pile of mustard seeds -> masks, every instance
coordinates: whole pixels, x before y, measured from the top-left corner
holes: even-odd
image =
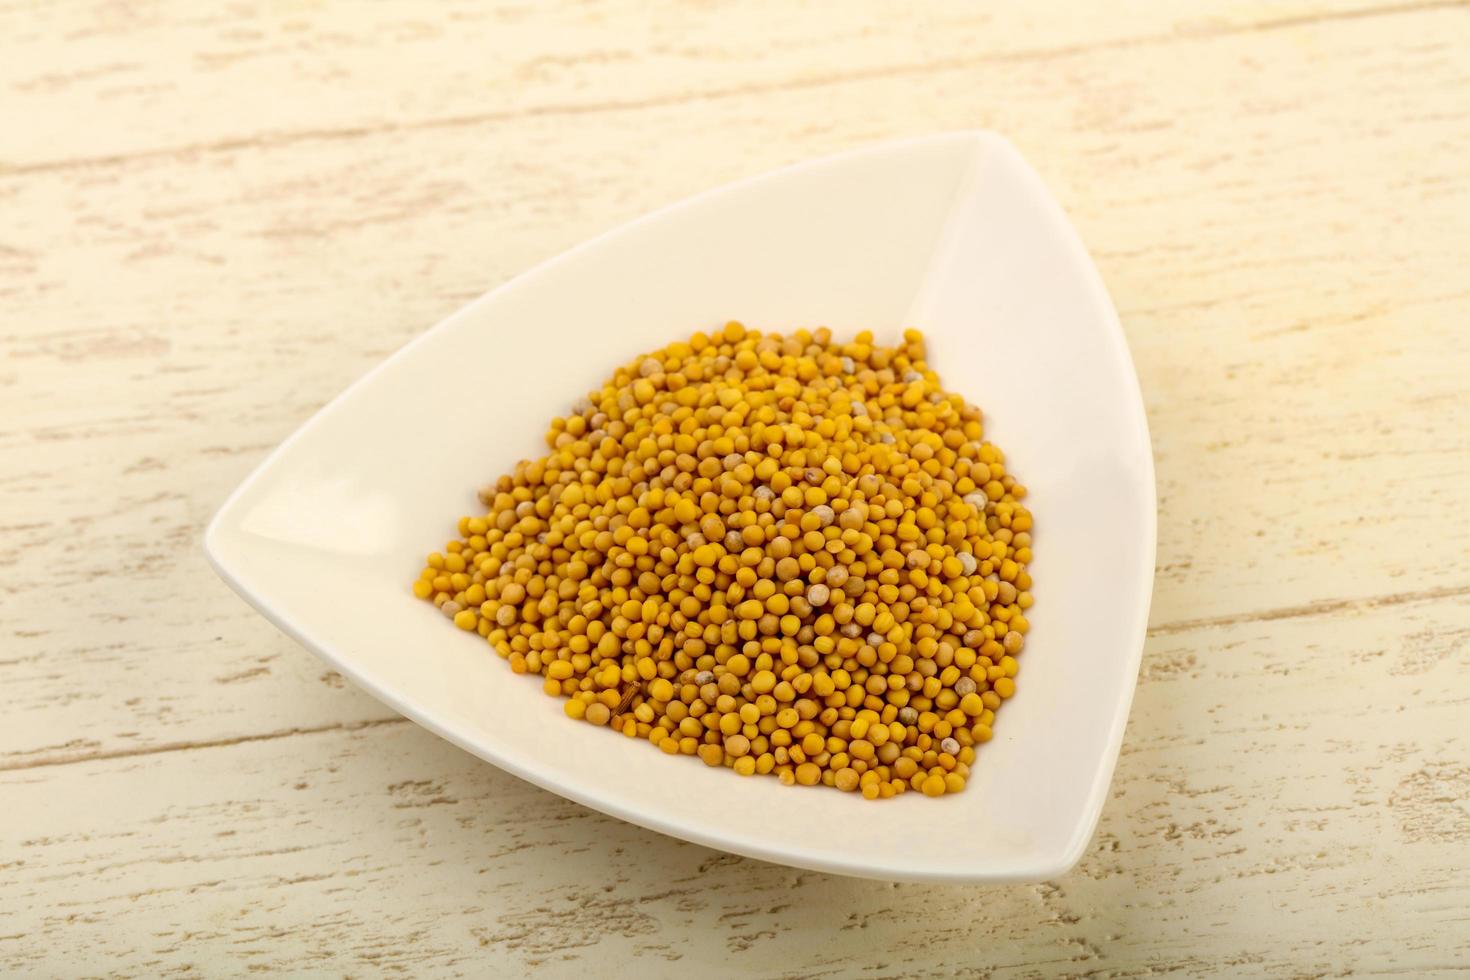
[[[459,519],[457,538],[429,557],[412,590],[467,632],[480,634],[519,673],[540,674],[546,694],[565,699],[565,715],[743,775],[774,775],[786,784],[828,785],[875,800],[915,789],[931,797],[961,791],[1015,681],[1031,603],[1031,515],[999,449],[984,441],[981,411],[942,387],[926,362],[923,338],[910,329],[896,348],[877,345],[868,331],[837,344],[826,329],[767,335],[732,322],[712,336],[701,333],[626,364],[564,417],[551,420],[546,457],[524,462],[479,492],[483,512]]]

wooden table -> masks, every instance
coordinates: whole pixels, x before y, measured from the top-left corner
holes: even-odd
[[[0,800],[0,972],[21,975],[296,973],[546,975],[1031,976],[1450,974],[1470,962],[1470,8],[1444,2],[1015,4],[993,9],[889,3],[329,4],[62,3],[14,0],[0,6]],[[1139,369],[1157,453],[1160,517],[1157,589],[1141,679],[1110,802],[1081,867],[1055,883],[990,889],[888,885],[791,870],[694,847],[596,814],[478,763],[357,691],[245,607],[205,567],[199,533],[217,504],[264,454],[356,376],[465,301],[546,257],[641,212],[738,176],[885,138],[967,126],[1002,130],[1030,157],[1075,219],[1117,302]]]

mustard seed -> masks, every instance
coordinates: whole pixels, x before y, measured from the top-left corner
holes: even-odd
[[[1001,706],[1016,693],[1017,660],[1030,626],[1033,517],[1001,451],[985,440],[980,410],[940,387],[916,330],[885,347],[865,331],[844,344],[824,329],[773,336],[732,324],[627,362],[548,428],[548,455],[521,463],[475,493],[484,510],[458,521],[459,537],[428,557],[410,589],[462,630],[480,635],[518,673],[534,673],[567,715],[743,775],[774,775],[786,785],[827,785],[871,799],[889,799],[911,790],[936,797],[962,791]]]

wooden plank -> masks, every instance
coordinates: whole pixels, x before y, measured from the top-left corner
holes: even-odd
[[[5,232],[0,494],[7,526],[0,550],[9,600],[1,610],[0,765],[15,766],[379,720],[390,713],[339,683],[230,596],[206,568],[196,543],[211,510],[262,455],[329,397],[399,344],[485,287],[621,219],[724,179],[890,134],[981,123],[1011,132],[1054,184],[1096,251],[1131,337],[1153,426],[1162,503],[1155,626],[1288,615],[1333,603],[1358,604],[1465,593],[1467,444],[1450,436],[1470,425],[1464,285],[1457,247],[1470,220],[1470,132],[1462,99],[1470,69],[1452,46],[1470,24],[1463,10],[1433,10],[1411,16],[1398,35],[1365,18],[1190,40],[1137,59],[1104,49],[896,79],[588,116],[572,131],[559,119],[530,118],[490,128],[364,136],[349,143],[219,150],[186,160],[141,158],[96,172],[51,171],[0,179],[10,223]],[[1160,87],[1152,79],[1189,71],[1207,80],[1238,74],[1238,86]],[[740,153],[711,153],[708,133],[721,133]],[[627,140],[629,131],[668,133],[658,144]],[[1244,71],[1254,62],[1282,66],[1265,76]]]
[[[768,976],[1290,976],[1359,973],[1450,974],[1470,956],[1470,741],[1470,605],[1442,600],[1197,630],[1150,641],[1126,748],[1099,834],[1079,869],[1057,884],[983,889],[882,884],[808,873],[719,854],[602,817],[485,766],[408,723],[0,774],[8,814],[0,829],[0,969],[13,973],[217,974],[221,972],[377,972],[583,975],[611,964],[657,976],[691,969]]]
[[[556,116],[573,128],[578,117],[604,109],[664,106],[830,86],[841,82],[922,77],[935,71],[1091,49],[1127,51],[1185,38],[1300,27],[1340,18],[1375,18],[1440,6],[1436,3],[1302,0],[1247,7],[1217,0],[1182,7],[1132,0],[1094,9],[1061,3],[986,8],[943,4],[788,4],[773,0],[735,5],[632,2],[538,7],[453,1],[428,7],[405,0],[350,6],[308,3],[274,4],[249,10],[184,3],[124,4],[100,3],[53,4],[28,0],[0,6],[0,100],[11,103],[0,138],[0,170],[104,164],[142,155],[184,156],[204,150],[260,147]]]

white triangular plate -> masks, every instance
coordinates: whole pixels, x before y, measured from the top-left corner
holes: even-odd
[[[728,851],[805,868],[885,879],[972,882],[1042,880],[1062,874],[1080,858],[1094,829],[1111,778],[1136,680],[1152,586],[1156,507],[1151,451],[1137,380],[1115,312],[1088,255],[1040,180],[1008,142],[992,133],[968,132],[921,138],[818,160],[731,185],[649,215],[553,259],[475,301],[396,353],[324,408],[264,461],[224,505],[206,532],[205,550],[223,578],[271,621],[385,703],[467,751],[557,794],[655,830]],[[889,341],[907,324],[927,332],[932,367],[985,411],[987,435],[1004,450],[1036,516],[1032,625],[1014,699],[1004,707],[965,792],[935,800],[915,794],[872,804],[852,794],[787,787],[662,754],[645,742],[568,721],[535,679],[514,675],[479,637],[459,632],[408,590],[426,555],[453,535],[455,519],[476,509],[474,489],[542,448],[546,423],[631,357],[731,319],[765,331],[829,325],[839,336],[869,327]]]

